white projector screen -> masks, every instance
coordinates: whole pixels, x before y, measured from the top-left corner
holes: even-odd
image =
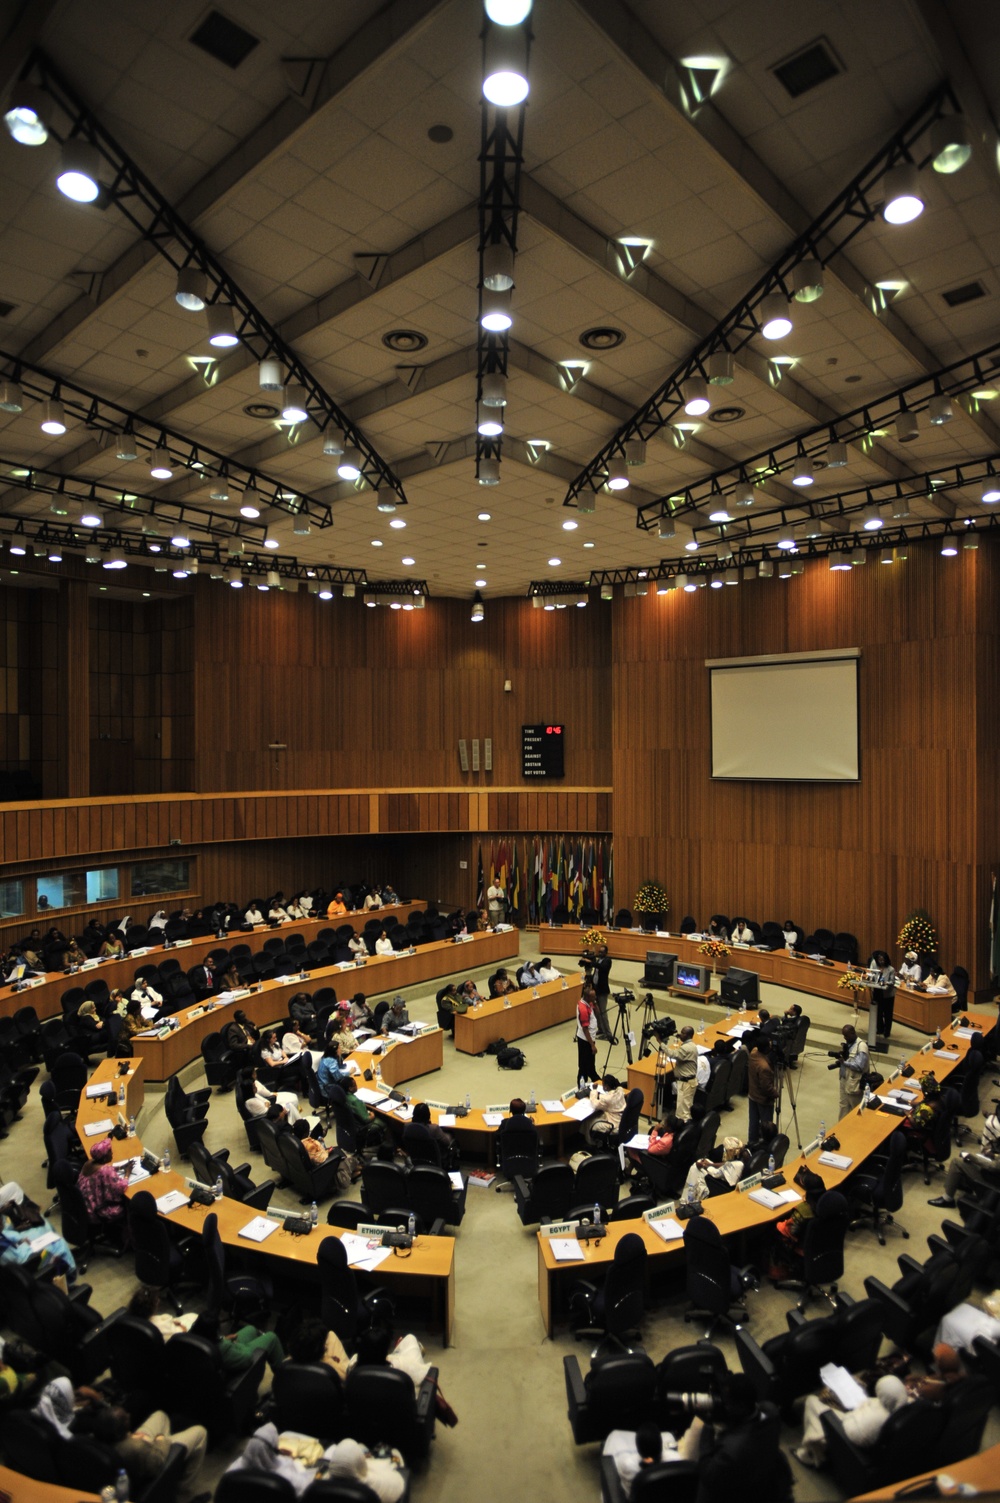
[[[859,781],[858,659],[855,655],[837,658],[764,662],[750,660],[744,665],[710,666],[713,779],[792,781],[853,782]]]

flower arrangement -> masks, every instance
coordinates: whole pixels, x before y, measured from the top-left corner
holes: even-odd
[[[646,880],[640,886],[636,894],[633,906],[635,910],[641,913],[656,914],[665,914],[669,908],[669,901],[665,888],[658,882],[654,880]]]
[[[699,944],[698,953],[709,958],[714,962],[729,959],[731,952],[729,946],[717,939],[708,939]]]
[[[588,950],[605,943],[605,937],[601,930],[594,928],[590,928],[583,933],[581,937],[581,949]]]
[[[847,971],[840,978],[838,982],[838,988],[856,993],[864,992],[867,988],[860,974],[852,971]]]
[[[912,912],[901,927],[897,941],[900,951],[914,950],[918,953],[936,953],[938,948],[937,935],[926,911],[918,909]]]

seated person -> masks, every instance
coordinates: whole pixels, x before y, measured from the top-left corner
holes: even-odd
[[[90,1222],[108,1225],[122,1225],[124,1220],[127,1180],[112,1163],[112,1139],[104,1138],[91,1146],[89,1160],[81,1167],[77,1183]]]
[[[270,1029],[264,1033],[255,1048],[255,1053],[259,1068],[266,1079],[275,1079],[281,1076],[295,1080],[297,1072],[305,1085],[304,1069],[310,1061],[310,1056],[300,1049],[292,1055],[287,1054],[275,1029]]]
[[[592,1085],[589,1095],[590,1103],[595,1107],[595,1115],[587,1121],[584,1137],[593,1144],[598,1145],[601,1139],[610,1137],[618,1131],[626,1100],[625,1091],[613,1074],[606,1074],[601,1082]]]
[[[398,995],[393,998],[389,1008],[384,1012],[380,1032],[384,1035],[397,1030],[411,1022],[404,998]]]
[[[65,968],[79,967],[86,962],[87,956],[75,939],[69,941],[63,953],[63,964]]]
[[[996,1113],[990,1113],[984,1121],[979,1154],[967,1151],[951,1155],[945,1173],[943,1194],[928,1201],[931,1206],[946,1208],[954,1208],[957,1194],[974,1186],[985,1183],[1000,1190],[1000,1120]]]
[[[782,926],[782,930],[786,948],[793,949],[799,943],[801,936],[794,924],[792,920],[785,920]]]
[[[302,1144],[312,1165],[322,1165],[328,1161],[331,1151],[326,1145],[321,1138],[313,1136],[314,1130],[307,1118],[300,1117],[292,1127],[292,1131]]]
[[[39,1271],[65,1274],[70,1284],[78,1277],[75,1258],[68,1244],[55,1230],[36,1204],[26,1195],[19,1183],[10,1180],[0,1186],[0,1265],[23,1267],[30,1264]],[[47,1245],[37,1251],[32,1244],[44,1238]]]
[[[161,909],[156,912],[148,922],[147,927],[154,943],[162,943],[163,934],[168,920],[166,910]]]
[[[755,937],[754,932],[750,927],[745,918],[737,918],[734,922],[732,940],[737,943],[751,945],[755,944]]]
[[[339,1379],[345,1378],[349,1367],[348,1354],[340,1338],[317,1316],[306,1316],[301,1319],[288,1340],[288,1361],[299,1364],[321,1364],[330,1368]]]
[[[911,1374],[905,1380],[905,1385],[911,1397],[925,1398],[938,1404],[949,1395],[950,1391],[968,1376],[958,1351],[946,1343],[938,1343],[933,1347],[927,1375]]]
[[[842,1415],[843,1426],[848,1437],[856,1446],[868,1450],[876,1445],[880,1434],[890,1415],[907,1403],[909,1396],[901,1380],[892,1376],[885,1376],[876,1383],[874,1396],[865,1400],[854,1409]],[[793,1451],[797,1459],[808,1467],[821,1467],[826,1459],[826,1439],[820,1415],[832,1407],[815,1395],[811,1394],[806,1397],[803,1413],[803,1435],[801,1445]]]
[[[454,982],[449,982],[436,993],[436,1005],[439,1011],[451,1013],[461,1013],[467,1011],[469,1005],[462,995]]]
[[[98,1017],[95,1002],[87,997],[74,1014],[67,1020],[71,1031],[74,1036],[74,1043],[81,1051],[85,1049],[88,1054],[106,1048],[108,1039],[107,1030]]]
[[[376,1126],[372,1134],[373,1124],[378,1123],[378,1116],[358,1095],[358,1081],[351,1075],[343,1085],[346,1109],[357,1119],[358,1127],[357,1147],[361,1147],[368,1142],[371,1136],[377,1137],[382,1130]]]
[[[264,923],[264,916],[257,901],[253,900],[244,912],[244,923],[253,926],[259,925]]]
[[[246,1112],[250,1118],[264,1117],[278,1125],[286,1123],[292,1128],[299,1119],[298,1100],[294,1093],[271,1090],[257,1078],[256,1069],[248,1068],[243,1070],[239,1078]]]
[[[4,968],[3,979],[6,984],[27,979],[45,973],[37,957],[31,958],[23,948],[15,945],[11,947]]]
[[[286,912],[289,918],[300,920],[306,918],[308,914],[308,910],[303,907],[301,901],[301,894],[296,894],[291,898],[286,906]]]
[[[346,1058],[357,1046],[358,1040],[350,1025],[351,1003],[343,1002],[338,1005],[328,1020],[325,1035],[325,1043],[335,1042],[339,1045],[341,1057]]]
[[[149,1026],[142,1014],[142,1004],[134,1000],[128,1000],[125,1005],[124,1026],[122,1030],[122,1036],[130,1040]]]
[[[130,1000],[137,1000],[142,1008],[148,1008],[153,1010],[150,1016],[155,1016],[161,1006],[163,999],[162,995],[154,989],[147,977],[140,976],[135,979],[134,987],[130,995]]]
[[[125,948],[121,938],[117,931],[110,931],[100,948],[100,955],[102,959],[121,959],[125,953]]]
[[[528,988],[543,984],[544,979],[541,973],[541,961],[529,960],[525,964],[521,972],[521,988]]]
[[[337,891],[329,903],[327,909],[326,915],[328,919],[345,916],[347,912],[347,908],[344,899],[343,891]]]
[[[716,939],[722,942],[728,942],[729,937],[728,930],[725,925],[718,919],[712,918],[708,926],[707,937],[711,939]]]
[[[949,977],[941,967],[937,957],[931,957],[927,964],[927,972],[922,984],[927,992],[955,998],[956,994],[954,986]]]
[[[175,1316],[162,1310],[160,1290],[146,1285],[139,1285],[129,1300],[125,1310],[130,1316],[147,1321],[159,1330],[165,1341],[175,1335],[189,1333],[198,1318],[196,1312]]]
[[[661,1122],[654,1126],[650,1134],[648,1153],[658,1157],[665,1157],[669,1155],[673,1147],[675,1137],[682,1125],[673,1113],[668,1113]]]
[[[441,1167],[450,1168],[454,1140],[452,1134],[432,1121],[430,1108],[426,1102],[419,1102],[414,1105],[411,1123],[404,1127],[402,1138],[402,1147],[407,1151],[407,1128],[413,1124],[423,1128],[430,1137],[437,1148]]]
[[[612,1457],[626,1497],[630,1496],[633,1482],[639,1471],[663,1461],[688,1459],[677,1447],[677,1443],[672,1433],[659,1430],[655,1424],[648,1423],[641,1426],[634,1432],[616,1429],[611,1431],[605,1440],[601,1455]],[[690,1428],[684,1435],[690,1434]]]
[[[561,974],[552,964],[550,957],[542,957],[538,963],[538,968],[539,974],[543,982],[555,981],[560,979]]]
[[[901,1122],[899,1129],[905,1133],[910,1151],[922,1152],[925,1146],[931,1148],[935,1119],[941,1108],[941,1084],[929,1072],[919,1078],[919,1082],[923,1095],[923,1101],[913,1108]]]
[[[373,887],[364,900],[363,911],[370,912],[382,908],[382,900],[380,892],[377,887]]]
[[[383,904],[389,906],[398,906],[401,900],[390,882],[383,886],[381,893]]]
[[[346,1081],[351,1078],[352,1073],[341,1060],[339,1045],[332,1042],[326,1046],[316,1071],[317,1083],[321,1094],[328,1100],[330,1087],[336,1085],[344,1087]]]
[[[461,988],[461,994],[469,1008],[481,1003],[485,1000],[479,991],[476,982],[470,978],[464,982]]]
[[[269,900],[268,909],[268,920],[271,922],[283,922],[290,918],[283,901],[284,894],[280,891]]]
[[[918,961],[917,951],[908,950],[905,955],[903,964],[899,967],[898,974],[900,981],[911,987],[922,980],[922,969]]]
[[[489,979],[488,987],[490,997],[494,997],[506,995],[517,990],[516,984],[509,977],[506,968],[500,967]]]
[[[720,1156],[717,1160],[709,1157],[698,1159],[688,1171],[684,1186],[683,1199],[690,1201],[700,1201],[712,1194],[724,1193],[734,1187],[745,1171],[748,1155],[743,1142],[735,1136],[726,1136],[720,1149],[713,1150]]]
[[[354,934],[348,939],[347,945],[352,955],[356,960],[367,958],[369,952],[364,940],[361,936]]]
[[[321,1051],[313,1048],[309,1036],[291,1020],[290,1025],[282,1032],[280,1041],[281,1049],[290,1064],[308,1057],[315,1068],[321,1056]]]
[[[410,1378],[417,1394],[431,1369],[420,1342],[413,1334],[403,1335],[393,1342],[391,1330],[385,1321],[376,1317],[358,1336],[356,1354],[351,1357],[349,1366],[379,1366],[384,1364],[404,1373]],[[437,1391],[437,1417],[452,1427],[457,1423],[457,1417],[438,1386]]]
[[[353,995],[350,1005],[350,1019],[352,1026],[362,1025],[371,1028],[374,1022],[373,1015],[367,1004],[365,994],[358,992]]]
[[[187,1452],[187,1460],[180,1479],[179,1490],[185,1497],[194,1492],[196,1479],[203,1463],[208,1440],[207,1429],[197,1424],[173,1433],[168,1415],[162,1410],[153,1411],[132,1431],[128,1411],[117,1405],[101,1404],[94,1413],[87,1428],[94,1439],[114,1448],[137,1493],[144,1490],[162,1471],[172,1445],[179,1445]]]
[[[972,1354],[976,1337],[981,1336],[993,1343],[1000,1341],[1000,1299],[995,1292],[982,1297],[978,1307],[969,1301],[961,1302],[941,1318],[935,1337],[935,1344],[945,1344],[960,1353]]]
[[[523,1098],[515,1097],[509,1102],[509,1109],[510,1115],[503,1117],[497,1128],[498,1137],[508,1132],[525,1133],[532,1131],[537,1135],[537,1130],[531,1117],[527,1112],[527,1105]]]
[[[794,1176],[794,1183],[804,1192],[804,1199],[796,1204],[790,1215],[779,1221],[775,1228],[777,1242],[773,1255],[771,1277],[776,1280],[786,1278],[802,1256],[804,1237],[810,1221],[814,1219],[819,1201],[826,1189],[825,1183],[821,1176],[803,1165]]]
[[[244,1010],[237,1008],[231,1021],[226,1024],[222,1030],[223,1044],[237,1056],[236,1062],[238,1067],[248,1063],[253,1049],[260,1038],[260,1032],[247,1016]]]
[[[385,929],[382,929],[375,943],[375,955],[390,955],[394,953],[392,942],[389,938]]]

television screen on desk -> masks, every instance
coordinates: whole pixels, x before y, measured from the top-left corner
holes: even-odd
[[[709,987],[710,972],[708,967],[696,964],[681,961],[677,961],[674,970],[674,987],[695,993],[708,991]]]

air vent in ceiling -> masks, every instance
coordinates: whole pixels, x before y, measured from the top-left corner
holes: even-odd
[[[211,9],[188,39],[210,56],[232,69],[237,69],[258,44],[259,39],[216,9]]]
[[[983,297],[986,293],[983,286],[978,280],[952,289],[942,294],[943,299],[949,306],[954,308]]]
[[[17,305],[4,300],[0,300],[0,318],[7,318],[15,309]]]
[[[771,71],[792,98],[797,98],[844,71],[831,46],[823,36],[803,49],[774,66]]]

